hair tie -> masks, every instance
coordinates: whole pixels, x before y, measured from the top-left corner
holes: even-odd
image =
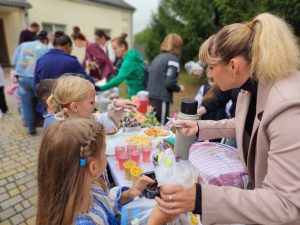
[[[80,158],[79,163],[80,161],[80,167],[85,167],[87,162],[86,163],[86,159],[84,158]]]
[[[253,22],[249,22],[245,23],[245,24],[249,29],[254,30],[255,23]]]

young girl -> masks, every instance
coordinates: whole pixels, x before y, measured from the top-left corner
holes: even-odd
[[[39,82],[36,86],[36,94],[39,101],[43,106],[43,108],[46,108],[46,112],[43,114],[44,122],[43,128],[47,127],[51,124],[56,121],[54,115],[57,111],[57,105],[51,96],[53,91],[57,83],[57,79],[43,79],[43,80]]]
[[[61,77],[57,80],[57,84],[54,89],[52,97],[57,104],[60,112],[53,116],[57,120],[61,120],[67,117],[78,118],[92,118],[103,124],[106,133],[114,132],[118,128],[121,115],[121,108],[132,108],[136,105],[132,101],[126,100],[115,100],[112,104],[108,106],[108,113],[92,114],[95,107],[95,96],[96,92],[93,84],[87,80],[77,76],[66,75]]]
[[[114,211],[120,212],[122,206],[130,201],[144,190],[146,186],[154,181],[148,177],[144,176],[139,179],[132,188],[122,187],[115,187],[107,194],[104,187],[99,184],[99,178],[105,169],[106,165],[105,150],[105,133],[102,125],[94,120],[88,119],[70,119],[58,122],[45,131],[39,150],[38,173],[38,200],[37,225],[52,225],[61,224],[66,225],[75,224],[88,225],[95,224],[114,225],[118,224]]]

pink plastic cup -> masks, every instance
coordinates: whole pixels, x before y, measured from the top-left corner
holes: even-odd
[[[150,162],[150,156],[152,148],[150,146],[146,146],[142,148],[142,152],[143,162]]]
[[[129,144],[127,146],[127,150],[130,155],[131,153],[131,151],[136,151],[137,149],[137,145]]]
[[[118,157],[119,163],[119,168],[120,170],[124,170],[124,165],[123,165],[125,161],[129,159],[129,156],[127,152],[125,152],[121,153]]]
[[[135,149],[137,150],[132,150],[130,153],[130,159],[135,162],[136,162],[136,165],[139,165],[139,157],[140,153],[139,150]]]
[[[118,159],[120,154],[124,153],[125,151],[125,146],[115,146],[115,156],[117,161]]]

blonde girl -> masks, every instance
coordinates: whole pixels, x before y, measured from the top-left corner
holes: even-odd
[[[118,128],[121,115],[121,110],[124,108],[134,108],[134,103],[128,100],[115,100],[112,104],[108,106],[108,113],[92,114],[95,107],[95,94],[96,94],[94,85],[89,81],[80,77],[76,76],[68,75],[64,75],[57,80],[57,84],[53,92],[53,97],[52,97],[57,104],[60,112],[54,116],[56,120],[66,119],[66,117],[79,118],[92,118],[103,124],[104,128],[107,133],[111,132]]]
[[[107,194],[104,187],[99,184],[99,177],[106,168],[105,147],[105,133],[102,125],[94,120],[90,119],[67,119],[69,120],[59,121],[46,129],[42,139],[39,151],[38,172],[38,205],[36,225],[49,225],[92,224],[117,225],[118,223],[114,211],[120,212],[122,206],[130,201],[141,193],[147,185],[155,181],[145,176],[141,177],[132,188],[122,187],[115,187]]]

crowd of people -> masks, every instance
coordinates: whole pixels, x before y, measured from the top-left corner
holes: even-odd
[[[160,52],[150,63],[147,78],[144,59],[141,53],[129,46],[124,33],[112,39],[102,30],[95,30],[95,40],[90,42],[78,27],[74,27],[73,32],[70,36],[62,31],[56,31],[50,46],[47,31],[39,31],[39,25],[33,22],[29,28],[21,32],[19,44],[12,59],[15,66],[14,79],[18,86],[18,93],[21,103],[22,117],[30,135],[36,135],[36,116],[43,116],[44,131],[39,151],[38,168],[38,201],[37,224],[119,224],[116,213],[121,213],[121,208],[143,192],[146,186],[155,181],[143,175],[132,187],[118,187],[108,190],[100,177],[106,169],[105,146],[105,135],[116,131],[120,125],[121,112],[125,109],[134,109],[136,103],[130,99],[140,91],[145,90],[149,91],[149,101],[154,107],[158,121],[164,125],[169,114],[170,105],[173,101],[173,93],[186,91],[184,86],[178,84],[180,68],[180,57],[184,43],[180,35],[175,33],[168,34],[161,43]],[[219,142],[225,138],[225,144],[236,147],[242,162],[247,170],[253,188],[245,190],[234,187],[222,187],[198,183],[187,189],[177,185],[165,185],[161,187],[160,197],[156,197],[157,204],[150,216],[148,225],[164,224],[172,220],[182,213],[191,212],[200,215],[203,224],[229,224],[233,223],[254,224],[300,224],[300,167],[298,161],[300,154],[299,129],[300,119],[300,96],[299,47],[295,36],[289,26],[283,19],[268,13],[263,13],[246,22],[227,25],[211,36],[202,44],[199,53],[199,62],[186,65],[186,70],[198,79],[205,72],[209,81],[201,87],[195,97],[198,102],[198,113],[201,119],[196,121],[186,120],[174,121],[178,132],[186,136],[197,135],[198,141],[209,140]],[[96,91],[102,92],[118,86],[124,81],[127,89],[127,99],[115,99],[108,107],[106,112],[94,114]],[[2,115],[8,112],[4,94],[3,72],[0,67],[0,107]],[[85,57],[81,63],[72,55],[73,42],[77,48],[85,48]],[[96,84],[103,79],[107,81],[102,86]]]

